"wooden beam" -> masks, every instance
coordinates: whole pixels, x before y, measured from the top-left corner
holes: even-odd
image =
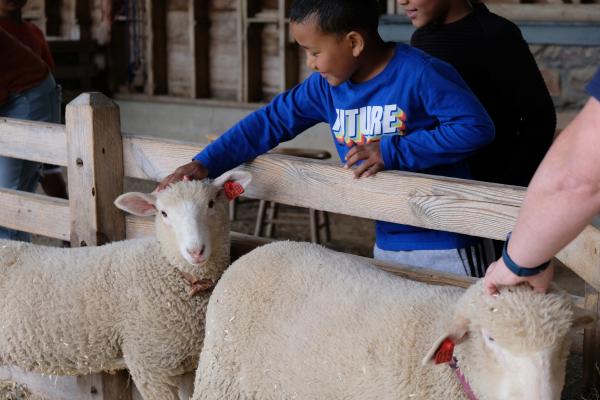
[[[251,198],[262,199],[290,205],[339,213],[366,218],[503,240],[515,223],[525,192],[524,188],[452,178],[433,176],[397,171],[384,171],[373,177],[355,180],[352,172],[330,162],[309,160],[281,155],[270,154],[261,156],[240,168],[253,174],[253,181],[244,195]],[[145,179],[159,180],[171,172],[178,166],[188,162],[201,148],[180,143],[174,144],[149,139],[143,140],[131,137],[125,139],[125,175]],[[556,256],[560,260],[594,287],[600,288],[600,230],[589,225],[581,235]]]
[[[190,30],[190,42],[193,62],[192,75],[192,97],[197,98],[210,97],[210,65],[209,61],[210,39],[210,20],[209,16],[210,4],[208,0],[189,0]]]
[[[278,32],[280,67],[281,76],[280,81],[280,90],[284,91],[291,88],[297,84],[299,80],[299,59],[298,46],[293,38],[291,38],[288,20],[288,15],[290,4],[290,0],[278,0],[278,24],[277,28]]]
[[[66,132],[65,125],[29,121],[5,118],[0,118],[0,155],[5,156],[36,161],[63,166],[67,166],[67,151]]]
[[[70,236],[70,216],[69,205],[67,200],[55,198],[37,194],[7,189],[0,189],[0,225],[9,228],[29,232],[63,240],[69,240]]]
[[[585,308],[597,316],[598,320],[594,326],[586,328],[584,332],[583,355],[583,383],[586,389],[594,387],[597,389],[600,385],[600,322],[600,293],[595,289],[586,283],[585,292]]]
[[[488,4],[489,10],[510,20],[517,21],[551,21],[558,22],[562,21],[575,22],[600,22],[600,7],[596,4],[580,4],[576,5],[572,4],[492,4]]]
[[[159,181],[179,166],[191,161],[191,159],[202,147],[183,142],[135,136],[123,136],[123,156],[125,175],[131,177]]]
[[[166,21],[167,15],[167,4],[166,0],[146,0],[147,21],[148,21],[146,33],[147,80],[145,86],[145,93],[149,95],[160,94],[165,94],[168,92],[167,63],[167,25]]]
[[[122,142],[118,106],[101,93],[90,93],[81,95],[68,105],[66,113],[69,155],[68,168],[69,195],[71,210],[71,246],[97,245],[110,241],[123,239],[125,235],[125,223],[122,214],[111,204],[123,191],[123,175]]]
[[[90,0],[76,0],[76,9],[75,11],[77,23],[79,26],[79,38],[83,40],[87,40],[91,39],[91,27],[92,23],[91,12],[91,7]]]
[[[87,93],[79,96],[67,106],[66,115],[67,126],[69,199],[71,214],[71,247],[99,245],[112,241],[125,239],[125,220],[123,215],[113,204],[114,199],[123,192],[123,181],[124,177],[122,141],[118,106],[101,93]],[[127,374],[120,372],[114,375],[103,373],[78,377],[78,384],[82,393],[98,394],[97,398],[104,400],[131,400],[131,389]]]
[[[61,27],[62,21],[61,12],[63,0],[56,0],[54,1],[49,1],[45,2],[46,32],[45,31],[46,36],[61,36]]]

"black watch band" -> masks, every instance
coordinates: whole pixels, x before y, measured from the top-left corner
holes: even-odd
[[[521,277],[529,277],[534,276],[544,271],[550,265],[550,261],[544,263],[539,266],[531,268],[526,268],[520,266],[511,259],[508,253],[508,246],[511,234],[509,233],[505,242],[502,254],[502,258],[505,264],[510,271],[514,274]]]

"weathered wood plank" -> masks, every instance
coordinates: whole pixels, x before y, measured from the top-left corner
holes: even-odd
[[[67,106],[66,114],[68,143],[68,167],[69,199],[71,219],[71,247],[91,245],[99,245],[112,241],[125,239],[125,221],[123,213],[111,204],[123,191],[123,181],[124,177],[122,141],[118,106],[101,93],[87,93],[79,96]],[[131,400],[131,388],[127,374],[121,372],[112,375],[104,373],[77,377],[78,386],[82,394],[78,398],[89,395],[102,400]]]
[[[596,4],[581,4],[577,5],[567,4],[494,4],[492,3],[487,5],[491,11],[508,19],[516,21],[543,21],[596,22],[600,21],[600,7]]]
[[[268,200],[290,205],[316,209],[367,218],[503,240],[508,232],[512,229],[525,193],[524,188],[443,177],[439,177],[396,171],[384,171],[373,177],[355,180],[351,170],[346,170],[331,162],[307,160],[281,155],[270,154],[261,156],[240,168],[253,174],[253,182],[245,193],[245,197]],[[158,141],[126,138],[125,164],[126,176],[158,180],[189,160],[199,147],[176,143],[164,144]],[[600,261],[600,230],[589,225],[578,238],[556,256],[560,260],[594,287],[600,288],[600,271],[597,267]]]
[[[597,321],[593,327],[589,327],[584,331],[583,354],[583,383],[586,388],[596,387],[597,389],[600,384],[600,325]],[[600,293],[595,289],[586,283],[585,292],[585,309],[600,317]]]
[[[148,14],[147,19],[146,34],[147,72],[147,80],[145,84],[145,93],[149,95],[160,94],[166,94],[168,90],[167,43],[167,2],[164,0],[145,0],[146,10]]]
[[[190,162],[192,158],[202,147],[187,143],[166,140],[132,136],[125,136],[123,139],[123,157],[125,172],[126,176],[143,179],[149,179],[158,181],[170,173],[176,168],[181,165]]]
[[[7,189],[0,189],[0,225],[13,229],[29,232],[63,240],[69,240],[70,236],[70,214],[68,201],[63,199],[54,198],[42,195]]]
[[[189,25],[190,33],[190,47],[192,52],[193,66],[191,73],[191,86],[193,98],[210,97],[210,56],[209,52],[210,46],[210,22],[209,13],[210,5],[208,0],[189,0],[189,15],[190,21]]]
[[[0,155],[5,156],[36,161],[63,166],[67,166],[67,151],[66,132],[65,125],[21,120],[5,118],[0,118]]]
[[[115,240],[122,240],[125,236],[125,222],[121,212],[112,205],[116,197],[122,193],[124,176],[122,142],[119,118],[118,106],[101,93],[90,93],[81,95],[67,106],[66,114],[69,156],[68,168],[69,195],[71,211],[71,246],[96,245]]]

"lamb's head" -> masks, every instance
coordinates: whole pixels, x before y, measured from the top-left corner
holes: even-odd
[[[449,339],[457,346],[454,351],[458,366],[479,400],[537,399],[544,400],[559,400],[564,382],[566,363],[570,345],[569,331],[595,322],[593,315],[574,306],[569,295],[555,286],[546,294],[535,293],[528,285],[504,288],[495,296],[487,295],[481,281],[467,290],[456,306],[452,322],[447,331],[436,341],[423,362],[432,363],[443,342]],[[435,368],[449,368],[445,364]]]
[[[117,207],[132,214],[140,216],[155,216],[156,233],[164,255],[170,262],[181,270],[200,278],[217,280],[229,263],[229,222],[227,204],[228,198],[227,194],[233,190],[245,188],[251,180],[251,174],[241,171],[229,171],[213,181],[206,179],[202,181],[181,181],[160,192],[148,194],[132,192],[121,195],[114,203]]]

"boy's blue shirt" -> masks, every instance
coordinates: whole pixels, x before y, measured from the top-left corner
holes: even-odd
[[[320,74],[314,73],[298,86],[275,97],[271,103],[246,117],[194,157],[208,169],[210,177],[215,177],[271,149],[281,142],[289,140],[320,121],[329,123],[341,162],[353,144],[379,140],[385,170],[401,170],[463,178],[469,178],[468,168],[464,159],[473,152],[491,142],[495,136],[493,124],[482,106],[453,67],[405,44],[397,44],[394,56],[382,72],[366,82],[354,83],[347,81],[336,87],[330,86]],[[469,236],[377,221],[376,240],[378,247],[385,250],[425,250],[461,248],[474,242]]]

